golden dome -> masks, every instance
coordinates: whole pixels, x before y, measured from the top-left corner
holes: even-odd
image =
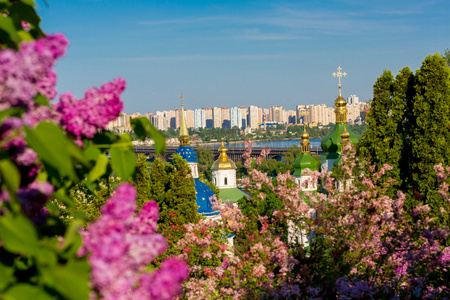
[[[309,139],[309,134],[308,133],[304,128],[304,131],[301,136],[301,139]]]
[[[223,140],[221,146],[218,150],[220,154],[219,159],[214,162],[211,168],[212,170],[227,169],[237,169],[235,163],[227,156],[226,152],[228,152],[228,150],[224,145]]]
[[[346,107],[347,103],[345,99],[340,95],[339,95],[336,99],[334,103],[336,107]]]
[[[300,142],[301,146],[301,152],[304,153],[308,153],[310,152],[309,147],[310,143],[309,139],[309,135],[305,128],[304,127],[304,131],[301,136],[302,141]]]

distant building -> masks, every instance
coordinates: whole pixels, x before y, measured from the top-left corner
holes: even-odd
[[[202,108],[203,109],[195,109],[194,112],[194,128],[198,129],[199,128],[206,128],[206,109]]]
[[[248,111],[248,127],[252,128],[253,129],[258,129],[260,123],[258,119],[258,113],[259,115],[258,107],[256,106],[249,106]]]
[[[236,107],[232,107],[230,110],[230,114],[231,128],[235,127],[236,125],[238,128],[242,128],[242,111],[240,108]]]
[[[222,128],[222,108],[218,107],[213,107],[212,111],[213,121],[213,128]]]
[[[354,104],[358,104],[359,102],[359,97],[358,97],[355,95],[350,95],[347,99],[348,104],[350,105]]]

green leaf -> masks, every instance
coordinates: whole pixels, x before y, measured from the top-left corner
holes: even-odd
[[[110,154],[111,152],[111,164],[113,169],[118,177],[120,177],[124,181],[128,180],[134,173],[136,165],[136,160],[135,153],[130,150],[124,150],[119,148],[117,149],[111,149]]]
[[[97,158],[95,166],[90,170],[88,178],[90,182],[91,182],[95,181],[105,174],[107,169],[108,163],[108,157],[104,154],[100,154]]]
[[[38,249],[38,236],[35,228],[33,224],[22,214],[14,215],[10,213],[0,217],[0,235],[3,243],[3,247],[8,250],[15,253],[22,253],[33,254],[37,253]]]
[[[48,269],[46,276],[46,283],[60,293],[67,299],[88,299],[89,288],[88,283],[89,281],[90,267],[85,259],[78,259],[70,262],[66,265],[61,265]]]
[[[57,256],[54,251],[51,251],[51,250],[41,246],[36,254],[37,261],[40,266],[53,266],[57,264]]]
[[[50,106],[48,99],[43,95],[39,93],[35,98],[34,100],[36,104],[42,105],[45,106]]]
[[[147,118],[143,117],[131,119],[131,126],[133,130],[139,138],[140,140],[144,141],[146,137],[152,138],[155,142],[155,152],[158,154],[165,154],[165,136],[153,126]]]
[[[89,160],[95,161],[100,154],[101,152],[98,148],[93,145],[88,145],[83,151],[86,158]]]
[[[4,118],[9,117],[15,116],[16,117],[20,117],[24,111],[24,109],[22,108],[15,107],[0,111],[0,120],[1,122]]]
[[[75,181],[77,179],[69,153],[67,148],[72,148],[68,139],[59,127],[51,123],[42,122],[34,129],[32,129],[25,127],[26,136],[26,140],[29,146],[37,152],[42,161],[55,168],[62,177],[67,176]]]
[[[70,246],[75,240],[76,236],[79,235],[78,229],[82,226],[82,222],[80,220],[76,220],[72,222],[67,229],[64,236],[64,243],[62,247],[61,247],[63,250]]]
[[[7,42],[7,43],[11,41],[15,44],[18,44],[20,41],[20,37],[18,36],[16,27],[14,26],[13,19],[11,18],[0,15],[0,31],[3,31],[9,37],[10,41],[4,41]]]
[[[10,288],[5,294],[5,296],[9,296],[5,299],[30,300],[35,300],[40,288],[36,286],[31,285],[22,283],[19,283]]]
[[[1,160],[0,161],[0,168],[1,178],[7,185],[9,191],[15,193],[18,188],[19,188],[20,182],[20,174],[16,166],[8,159],[3,159]]]
[[[4,264],[0,262],[0,275],[1,273],[0,280],[0,291],[3,291],[8,285],[16,281],[14,274],[14,268],[11,266],[4,265]]]

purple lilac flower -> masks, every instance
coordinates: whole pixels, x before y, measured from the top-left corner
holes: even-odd
[[[158,211],[156,203],[152,202],[145,204],[139,214],[135,216],[136,204],[135,205],[136,191],[130,183],[123,183],[117,189],[114,195],[110,198],[102,209],[102,216],[89,226],[86,232],[82,232],[84,244],[79,254],[89,253],[88,260],[92,266],[91,277],[91,283],[102,299],[171,299],[181,291],[181,283],[188,277],[188,269],[185,263],[176,259],[169,259],[164,261],[160,269],[151,274],[144,273],[146,266],[150,263],[167,248],[167,243],[161,234],[155,233],[158,216]]]
[[[109,122],[115,120],[119,115],[123,107],[123,103],[119,97],[124,90],[126,84],[124,79],[118,78],[112,82],[102,85],[99,89],[95,88],[91,88],[87,90],[83,99],[77,100],[74,95],[68,92],[60,96],[60,102],[54,105],[55,110],[59,115],[59,123],[65,130],[73,135],[79,142],[82,137],[92,138],[98,129],[104,129]]]
[[[54,188],[49,182],[45,182],[33,181],[28,187],[19,189],[17,194],[22,207],[23,212],[32,220],[36,223],[41,223],[45,221],[45,217],[48,213],[44,206],[48,200],[50,196],[54,190]]]
[[[51,35],[34,41],[21,43],[20,51],[16,51],[9,49],[2,50],[0,53],[0,109],[5,109],[18,106],[28,109],[34,102],[34,97],[40,93],[51,99],[56,95],[55,85],[56,81],[56,75],[52,69],[57,59],[64,55],[68,42],[62,34]]]

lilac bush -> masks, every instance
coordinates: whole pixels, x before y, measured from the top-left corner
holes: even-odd
[[[158,209],[155,202],[146,202],[136,216],[136,192],[132,184],[124,183],[117,188],[115,193],[102,208],[102,216],[88,226],[87,231],[83,233],[84,245],[79,254],[88,253],[88,260],[92,267],[91,280],[93,287],[103,299],[171,299],[181,291],[181,283],[187,279],[189,270],[184,262],[175,258],[170,258],[164,261],[160,268],[152,273],[146,272],[146,268],[155,258],[166,250],[167,243],[162,235],[155,232],[158,218]]]
[[[57,60],[65,54],[68,42],[62,34],[44,36],[39,27],[39,18],[35,12],[33,0],[2,1],[0,5],[0,28],[3,32],[0,47],[0,265],[1,274],[0,294],[9,299],[29,299],[31,295],[45,298],[72,299],[87,299],[90,293],[92,298],[115,299],[171,299],[180,292],[181,284],[187,277],[188,269],[185,263],[175,257],[163,261],[159,269],[151,270],[150,263],[168,247],[163,236],[155,233],[159,210],[154,202],[147,203],[136,215],[135,192],[130,184],[122,183],[114,195],[102,209],[102,216],[83,233],[84,242],[78,230],[84,219],[74,213],[71,194],[78,185],[84,185],[93,196],[97,197],[95,190],[102,178],[109,178],[113,170],[121,181],[127,181],[135,171],[135,158],[129,134],[115,135],[104,131],[107,124],[118,117],[123,107],[121,95],[125,88],[125,80],[119,78],[100,87],[87,90],[83,99],[75,99],[71,93],[60,95],[59,102],[51,103],[57,94],[55,86],[57,78],[53,68]],[[139,137],[156,136],[155,129],[143,118],[132,121]],[[63,205],[68,216],[63,220],[60,209]],[[163,138],[155,142],[162,149]],[[109,148],[111,157],[110,161],[106,152]]]

